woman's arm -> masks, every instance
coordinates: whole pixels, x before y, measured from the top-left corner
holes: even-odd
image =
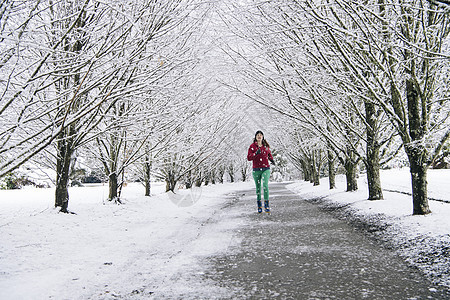
[[[274,161],[273,157],[271,153],[270,149],[268,149],[268,157],[269,161],[273,164],[275,164]]]
[[[252,146],[251,144],[248,150],[248,154],[247,157],[248,161],[252,161],[258,153],[257,152],[258,148],[256,147],[252,144]]]

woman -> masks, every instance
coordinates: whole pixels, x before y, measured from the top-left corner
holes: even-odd
[[[257,201],[258,209],[258,213],[262,213],[261,190],[261,180],[263,184],[264,204],[265,212],[270,213],[269,200],[269,194],[268,183],[270,175],[270,170],[269,159],[273,165],[274,164],[273,157],[271,153],[269,143],[264,139],[264,135],[261,131],[257,131],[253,142],[250,146],[248,150],[248,154],[247,158],[249,161],[253,161],[253,177],[255,181],[256,187]]]

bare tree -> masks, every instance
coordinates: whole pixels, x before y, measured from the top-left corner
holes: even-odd
[[[447,65],[450,57],[446,53],[446,42],[449,32],[449,24],[443,20],[449,17],[446,10],[431,3],[412,1],[395,3],[388,1],[376,2],[377,11],[367,9],[372,2],[363,3],[334,1],[328,6],[333,15],[333,19],[323,15],[324,7],[319,7],[309,4],[309,11],[314,11],[314,19],[319,21],[328,32],[329,39],[356,82],[359,89],[365,91],[367,96],[361,95],[367,102],[371,102],[382,108],[389,118],[401,138],[409,160],[413,193],[413,214],[426,214],[430,212],[427,200],[426,170],[438,154],[450,135],[448,128],[448,115],[442,112],[449,111],[445,101],[448,97],[448,87],[442,84],[442,74],[448,71]]]
[[[182,34],[189,32],[190,26],[180,26],[191,12],[198,14],[194,1],[161,2],[155,1],[90,1],[56,2],[50,0],[29,2],[3,2],[4,20],[9,20],[2,29],[6,36],[16,36],[2,42],[11,57],[3,61],[2,78],[10,78],[3,83],[0,113],[2,117],[0,176],[16,168],[56,141],[56,166],[57,172],[55,205],[61,207],[61,211],[67,212],[68,198],[67,188],[71,157],[75,150],[95,138],[103,130],[97,130],[101,121],[124,95],[130,97],[138,91],[149,91],[150,82],[143,79],[151,73],[147,66],[153,62],[160,65],[164,64],[164,58],[156,56],[152,49],[157,49],[155,40],[175,29]]]
[[[253,80],[270,92],[284,95],[294,107],[294,112],[272,97],[259,93],[248,93],[249,97],[287,116],[297,119],[312,130],[320,133],[334,149],[340,149],[336,154],[347,158],[342,162],[348,172],[352,172],[357,161],[363,159],[366,165],[369,183],[369,199],[382,199],[379,177],[380,153],[385,153],[393,138],[387,119],[401,138],[410,161],[413,190],[414,214],[423,214],[428,212],[426,200],[426,167],[434,159],[450,135],[444,126],[448,122],[447,107],[448,89],[443,80],[448,57],[445,53],[449,24],[443,21],[447,13],[440,7],[418,1],[394,3],[387,1],[378,2],[308,1],[254,1],[252,6],[239,11],[239,5],[233,6],[240,21],[245,20],[247,30],[242,30],[238,25],[233,28],[242,38],[255,44],[254,52],[262,49],[256,59],[244,58],[253,74]],[[365,153],[360,152],[363,141],[366,146]],[[326,127],[321,121],[322,117],[329,121]],[[398,147],[390,150],[391,156],[398,151]],[[390,160],[389,156],[381,161]]]

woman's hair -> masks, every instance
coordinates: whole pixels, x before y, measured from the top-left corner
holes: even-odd
[[[270,147],[269,143],[265,140],[264,135],[262,131],[258,130],[255,134],[255,135],[253,143],[257,142],[256,136],[260,133],[262,135],[263,135],[262,145],[268,148],[270,148]]]

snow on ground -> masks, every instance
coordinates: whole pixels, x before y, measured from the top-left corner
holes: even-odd
[[[368,201],[367,181],[365,174],[361,174],[358,181],[359,190],[355,192],[345,192],[346,184],[344,176],[338,176],[336,180],[337,189],[328,190],[328,178],[322,178],[319,186],[314,186],[308,182],[296,182],[287,187],[296,192],[304,199],[321,199],[316,201],[322,205],[337,211],[352,222],[361,224],[389,246],[392,247],[412,265],[420,269],[434,282],[450,287],[450,204],[442,202],[429,200],[429,205],[432,213],[424,216],[413,216],[412,197],[403,193],[411,193],[411,181],[408,168],[381,171],[381,183],[383,188],[394,192],[384,191],[384,200],[374,201]],[[450,201],[450,170],[428,170],[428,196],[437,199]]]
[[[105,202],[108,192],[108,185],[94,185],[87,187],[74,187],[69,189],[70,198],[69,209],[77,214],[61,214],[54,207],[54,189],[44,189],[28,188],[21,190],[0,191],[0,299],[98,299],[162,297],[181,297],[195,291],[197,296],[199,290],[206,295],[219,295],[228,293],[209,282],[205,282],[201,275],[207,261],[201,259],[207,256],[217,254],[240,242],[229,231],[241,225],[242,221],[227,213],[227,218],[221,218],[221,208],[235,200],[230,192],[250,187],[250,182],[209,186],[187,190],[179,190],[176,194],[164,193],[163,184],[154,184],[152,197],[144,197],[144,188],[138,184],[130,184],[124,188],[123,198],[125,203],[121,206]]]
[[[226,297],[230,292],[205,279],[203,272],[208,269],[208,257],[222,254],[241,243],[233,232],[244,225],[246,219],[225,208],[233,203],[239,190],[254,189],[253,182],[221,184],[188,190],[179,190],[176,194],[164,193],[164,184],[153,184],[153,197],[145,197],[143,187],[137,184],[130,184],[124,188],[124,205],[116,205],[105,201],[108,194],[107,185],[97,185],[70,188],[69,209],[77,214],[62,214],[53,208],[54,198],[54,189],[27,188],[22,190],[0,191],[0,299],[78,299],[183,298],[193,294],[201,298]],[[297,192],[300,198],[321,199],[318,203],[332,208],[356,224],[355,220],[363,224],[412,264],[420,269],[437,283],[449,286],[450,204],[430,200],[432,214],[425,216],[412,216],[412,201],[410,196],[400,193],[384,192],[385,201],[367,201],[366,178],[362,174],[359,179],[359,192],[345,192],[345,178],[339,175],[336,190],[328,190],[327,178],[322,179],[321,185],[315,187],[308,182],[295,182],[288,187]],[[429,170],[429,197],[450,200],[450,170]],[[382,184],[386,189],[410,192],[409,170],[390,170],[382,172]]]

